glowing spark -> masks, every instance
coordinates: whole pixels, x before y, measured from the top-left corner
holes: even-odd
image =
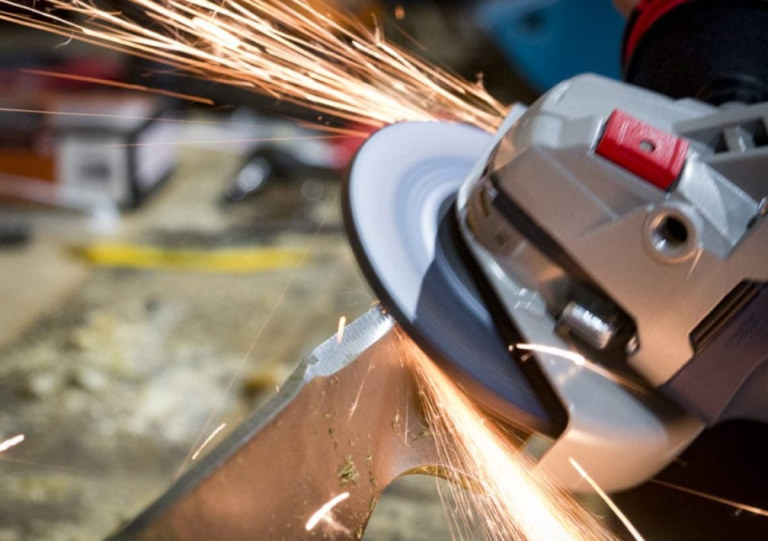
[[[142,85],[132,84],[106,79],[63,73],[33,69],[22,69],[21,72],[31,74],[55,78],[94,83],[102,85],[157,94],[203,104],[208,105],[215,105],[211,99],[191,95],[153,88]]]
[[[523,343],[508,346],[509,351],[516,349],[553,355],[571,362],[575,365],[586,369],[637,393],[644,394],[648,393],[648,389],[635,381],[631,380],[588,360],[582,355],[572,351],[557,347],[549,346],[543,344]]]
[[[575,459],[569,456],[569,461],[574,468],[589,484],[620,520],[624,525],[636,541],[644,541],[644,539],[631,522],[613,501]]]
[[[394,14],[396,19],[400,21],[405,19],[405,10],[403,6],[398,4],[395,8]]]
[[[687,275],[687,279],[691,277],[699,262],[701,257],[703,254],[703,248],[699,248],[692,262],[691,266]]]
[[[335,521],[330,514],[333,508],[343,501],[349,498],[350,494],[349,492],[344,492],[331,499],[331,500],[322,505],[310,518],[307,522],[305,526],[306,531],[312,531],[322,519],[334,525]]]
[[[56,49],[63,47],[64,47],[70,44],[73,38],[71,35],[67,40],[56,45],[53,47]]]
[[[132,115],[99,113],[76,111],[51,111],[43,109],[20,108],[14,107],[0,107],[0,113],[22,113],[38,115],[55,116],[61,116],[103,118],[129,119],[161,122],[166,123],[183,124],[225,125],[229,123],[213,120],[193,120],[182,118],[156,117]]]
[[[323,228],[330,218],[332,206],[329,206],[321,218],[316,230],[305,246],[302,261],[295,267],[285,283],[279,295],[271,306],[248,349],[240,360],[234,372],[230,378],[219,400],[211,412],[196,438],[196,442],[200,441],[203,435],[214,418],[223,406],[227,397],[243,370],[247,361],[275,316],[283,300],[290,289],[298,274],[299,270],[303,265],[303,260],[309,256]],[[175,477],[179,477],[189,459],[196,444],[193,444],[187,455],[178,468]]]
[[[167,146],[202,145],[211,146],[219,144],[224,144],[229,145],[235,143],[289,142],[313,140],[331,140],[345,138],[345,135],[316,135],[314,136],[265,137],[261,138],[212,139],[208,140],[168,141],[164,142],[138,143],[116,143],[103,146],[107,148],[116,147],[137,147],[150,146],[154,147]]]
[[[354,415],[358,406],[359,402],[361,396],[369,375],[371,371],[375,364],[373,362],[369,364],[366,373],[363,378],[355,399],[350,409],[348,418],[351,419]]]
[[[196,459],[202,451],[213,439],[218,433],[226,427],[226,423],[221,423],[203,442],[191,457],[192,462]]]
[[[17,446],[25,440],[25,436],[23,434],[19,434],[12,437],[0,443],[0,453],[4,452],[13,447]]]
[[[340,344],[343,340],[346,323],[347,321],[346,316],[340,316],[338,323],[338,327],[336,335],[336,341]]]
[[[656,479],[652,479],[651,481],[657,484],[709,500],[718,503],[732,507],[739,510],[766,517],[768,517],[768,510],[744,504],[731,500],[726,499],[685,487],[680,486]]]
[[[457,526],[469,532],[480,532],[485,539],[580,540],[605,540],[615,538],[568,495],[556,487],[535,469],[530,459],[515,447],[510,435],[503,432],[478,410],[414,343],[403,337],[402,350],[419,378],[425,413],[431,431],[434,435],[441,462],[466,481],[470,487],[480,489],[469,492],[457,490],[454,495],[458,512],[453,516]]]
[[[0,19],[156,61],[211,81],[231,84],[283,100],[310,107],[319,113],[369,127],[376,127],[402,120],[454,120],[473,124],[489,131],[495,131],[507,109],[478,85],[441,70],[401,50],[387,42],[377,26],[371,30],[350,15],[300,0],[183,0],[160,2],[149,0],[126,0],[123,12],[100,8],[94,0],[50,0],[43,9],[18,1],[0,0],[0,5],[13,6],[13,11],[0,9]],[[131,18],[130,13],[139,13],[138,19]]]
[[[532,351],[554,355],[572,362],[578,366],[585,366],[587,363],[585,357],[580,354],[560,348],[539,344],[519,343],[512,346],[510,346],[511,350],[515,348],[526,351]]]
[[[192,20],[192,26],[217,38],[227,46],[233,48],[240,46],[240,40],[231,34],[231,33],[210,21],[199,17],[194,17]]]

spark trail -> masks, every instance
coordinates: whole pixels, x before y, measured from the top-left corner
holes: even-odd
[[[388,42],[378,27],[369,28],[352,16],[323,5],[302,0],[128,0],[119,3],[121,11],[100,7],[92,0],[49,0],[46,9],[39,8],[35,2],[0,0],[0,19],[160,62],[202,78],[242,87],[354,123],[374,127],[402,120],[455,120],[469,123],[494,132],[507,110],[477,83],[471,83],[417,58]]]

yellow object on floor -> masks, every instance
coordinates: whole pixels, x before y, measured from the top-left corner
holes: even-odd
[[[289,268],[301,265],[306,257],[306,250],[286,248],[257,248],[197,250],[180,250],[130,244],[104,243],[75,250],[75,253],[90,263],[97,266],[142,269],[184,270],[206,272],[235,273],[244,273]]]

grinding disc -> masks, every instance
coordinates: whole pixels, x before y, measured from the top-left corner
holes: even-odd
[[[383,304],[418,345],[460,383],[480,405],[509,422],[543,432],[549,432],[551,419],[535,392],[502,341],[462,259],[458,235],[451,223],[455,218],[454,202],[458,189],[480,159],[484,159],[492,142],[492,135],[468,125],[442,122],[406,122],[389,126],[374,134],[363,146],[353,162],[344,194],[345,223],[354,251],[368,281]]]

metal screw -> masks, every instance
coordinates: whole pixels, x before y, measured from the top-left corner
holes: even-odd
[[[640,345],[639,338],[635,333],[629,340],[626,345],[625,348],[627,355],[632,355],[636,353],[640,349]]]
[[[760,202],[758,206],[758,211],[759,215],[764,217],[764,216],[768,215],[768,197],[764,197]]]

